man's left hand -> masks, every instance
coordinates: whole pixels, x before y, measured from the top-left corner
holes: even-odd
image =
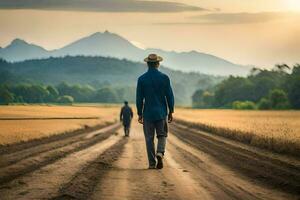
[[[171,123],[173,121],[173,117],[172,113],[169,113],[168,116],[168,123]]]
[[[141,116],[139,116],[138,121],[141,125],[142,124],[144,123],[143,117]]]

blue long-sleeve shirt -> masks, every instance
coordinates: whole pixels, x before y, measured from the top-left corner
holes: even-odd
[[[166,118],[168,110],[173,113],[174,111],[174,97],[169,78],[167,75],[159,71],[155,68],[149,68],[147,72],[140,76],[138,79],[136,95],[136,103],[137,111],[139,116],[143,116],[144,119],[152,121],[164,119]]]

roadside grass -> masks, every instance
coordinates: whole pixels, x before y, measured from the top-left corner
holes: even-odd
[[[198,129],[235,140],[261,148],[270,150],[277,153],[289,154],[300,158],[300,111],[246,111],[224,110],[210,110],[188,109],[180,109],[182,108],[176,110],[176,121],[189,127]]]

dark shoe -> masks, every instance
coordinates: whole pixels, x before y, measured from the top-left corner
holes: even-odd
[[[154,166],[149,166],[148,169],[156,169],[156,167]]]
[[[157,153],[156,158],[157,156],[157,164],[156,168],[158,169],[162,169],[163,167],[163,154],[161,153]]]

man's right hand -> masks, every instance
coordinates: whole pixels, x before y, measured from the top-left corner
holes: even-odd
[[[138,117],[138,122],[141,124],[143,124],[143,117],[141,116]]]
[[[173,116],[171,112],[168,114],[168,123],[171,123],[173,120]]]

